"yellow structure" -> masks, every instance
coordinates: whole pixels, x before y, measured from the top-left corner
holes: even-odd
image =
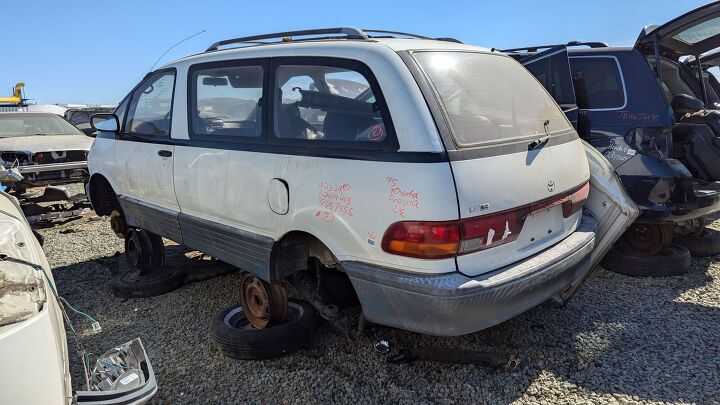
[[[15,85],[12,97],[0,97],[0,104],[22,104],[23,102],[22,93],[22,89],[25,85],[25,83],[21,82]]]

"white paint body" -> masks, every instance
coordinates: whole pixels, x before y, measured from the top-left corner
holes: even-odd
[[[49,285],[40,273],[32,271],[44,290],[45,299],[39,311],[26,320],[0,327],[0,397],[0,404],[71,404],[72,395],[65,330],[59,306],[50,294]],[[52,283],[53,281],[49,265],[38,242],[32,234],[23,214],[14,199],[3,192],[0,196],[0,247],[5,254],[39,264],[44,267]],[[3,262],[2,266],[22,266]],[[24,246],[18,247],[18,242],[23,242]],[[0,306],[7,304],[0,301]]]
[[[565,219],[556,207],[529,218],[519,240],[505,245],[456,258],[425,260],[389,254],[381,249],[382,236],[390,225],[400,220],[442,221],[468,217],[467,206],[488,203],[483,215],[506,210],[549,197],[548,181],[555,183],[556,193],[572,189],[589,179],[588,166],[580,140],[542,148],[530,164],[526,162],[528,152],[452,162],[426,163],[385,162],[277,154],[175,145],[172,159],[158,156],[157,151],[171,146],[97,138],[89,157],[89,171],[107,178],[117,194],[127,196],[165,208],[278,240],[290,231],[306,231],[321,240],[339,260],[359,261],[417,273],[446,273],[458,270],[479,274],[521,259],[558,242],[575,230],[581,213]],[[490,52],[484,48],[439,41],[385,39],[374,41],[322,41],[251,47],[200,54],[169,63],[176,71],[171,137],[178,140],[188,140],[187,87],[188,68],[194,64],[226,60],[288,56],[336,57],[361,61],[372,70],[384,95],[398,139],[400,152],[445,152],[444,147],[431,113],[413,75],[397,53],[412,49]],[[275,212],[269,199],[280,200],[273,179],[282,179],[289,188],[288,211],[284,216]],[[324,192],[345,186],[340,198],[347,202],[328,215],[320,202]],[[389,201],[389,180],[412,195],[408,207]],[[529,239],[541,233],[541,237],[531,243]]]

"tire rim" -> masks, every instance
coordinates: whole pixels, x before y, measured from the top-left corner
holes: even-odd
[[[264,328],[270,323],[270,305],[271,295],[261,279],[251,275],[247,274],[240,281],[241,286],[240,299],[241,305],[248,320],[255,328],[260,329]]]
[[[670,244],[672,240],[672,227],[656,224],[635,224],[627,230],[622,239],[633,251],[642,255],[649,256],[655,255]]]
[[[229,311],[225,316],[223,320],[226,326],[233,328],[258,330],[263,329],[254,327],[247,317],[246,313],[243,310],[243,306],[237,306]],[[287,306],[287,315],[284,322],[274,323],[269,323],[269,327],[291,322],[301,318],[304,313],[304,308],[298,303],[290,301]]]
[[[127,239],[126,248],[126,253],[128,261],[131,265],[137,268],[141,268],[140,264],[143,254],[142,243],[139,235],[137,231],[130,231],[130,234]]]

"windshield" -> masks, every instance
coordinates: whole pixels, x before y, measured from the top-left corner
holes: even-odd
[[[0,138],[45,135],[85,135],[75,127],[60,117],[49,113],[5,113],[0,115]]]
[[[568,130],[572,128],[562,111],[538,82],[522,65],[510,58],[502,55],[473,52],[430,52],[415,52],[413,55],[436,89],[447,113],[453,135],[458,146],[463,147],[480,145],[485,143],[543,136],[548,133]]]

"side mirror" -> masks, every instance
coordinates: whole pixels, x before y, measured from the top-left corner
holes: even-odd
[[[90,123],[92,128],[98,131],[107,132],[118,132],[120,127],[118,118],[115,114],[107,113],[93,114],[90,119]]]

